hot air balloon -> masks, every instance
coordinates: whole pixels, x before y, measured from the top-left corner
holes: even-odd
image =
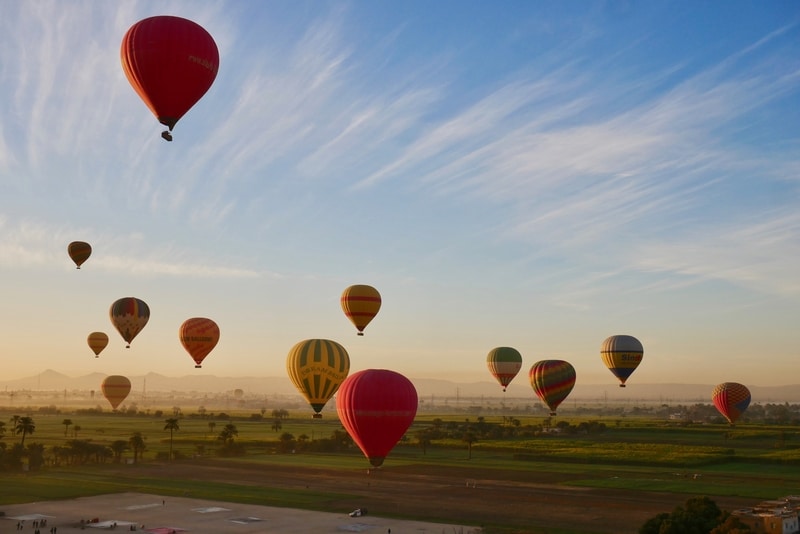
[[[161,134],[168,141],[172,140],[171,131],[180,118],[209,90],[217,75],[219,64],[219,53],[213,38],[205,29],[193,21],[173,16],[154,16],[142,20],[131,26],[123,38],[120,51],[123,70],[132,86],[161,124],[169,128]]]
[[[568,362],[561,360],[543,360],[535,363],[529,371],[529,379],[535,394],[550,408],[550,415],[555,416],[557,408],[567,397],[573,389],[576,379],[576,373],[574,367]]]
[[[732,425],[736,422],[749,405],[751,400],[751,395],[749,389],[740,383],[726,382],[716,386],[713,391],[711,397],[713,403],[717,409],[728,421]]]
[[[87,342],[89,346],[94,353],[95,357],[99,357],[99,355],[104,349],[108,344],[109,340],[108,335],[103,332],[93,332],[88,335]]]
[[[112,305],[109,312],[111,321],[126,342],[126,348],[129,348],[132,341],[148,322],[150,315],[150,310],[147,304],[143,301],[137,298],[131,297],[126,297],[117,300]]]
[[[415,418],[418,402],[417,392],[411,381],[401,374],[394,371],[381,369],[368,369],[350,375],[342,384],[336,397],[337,413],[342,424],[348,433],[374,467],[380,467],[389,453],[404,435]]]
[[[337,342],[325,339],[309,339],[296,343],[289,352],[286,361],[288,375],[297,388],[314,410],[313,418],[321,418],[321,411],[330,398],[334,395],[349,372],[350,364],[349,356],[344,347]]]
[[[131,382],[127,377],[119,375],[110,375],[104,379],[101,385],[101,389],[104,396],[109,402],[114,410],[126,399],[130,392],[131,388]]]
[[[489,371],[499,382],[505,392],[508,385],[513,380],[520,370],[522,366],[522,356],[516,349],[509,347],[498,347],[493,349],[488,353],[486,361]]]
[[[356,326],[359,336],[363,336],[363,331],[366,327],[377,314],[381,306],[381,297],[378,291],[374,287],[367,285],[352,285],[344,290],[341,296],[340,301],[342,309],[351,322]]]
[[[80,269],[81,265],[89,258],[92,252],[92,248],[90,244],[82,241],[73,241],[68,246],[68,254],[75,264],[77,269]]]
[[[620,380],[620,387],[625,387],[625,382],[639,365],[643,357],[644,348],[640,341],[634,337],[629,335],[614,335],[606,339],[601,346],[601,358],[610,371]]]
[[[195,362],[195,368],[201,368],[201,365],[206,356],[213,350],[219,341],[220,333],[219,327],[213,320],[206,318],[189,318],[181,326],[179,330],[179,338],[184,348],[189,354]]]

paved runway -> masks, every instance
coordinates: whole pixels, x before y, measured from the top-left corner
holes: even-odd
[[[479,534],[480,528],[382,518],[369,515],[355,518],[349,517],[346,511],[338,514],[176,497],[137,493],[122,493],[60,501],[47,501],[14,505],[0,506],[0,511],[6,515],[0,522],[0,533],[18,532],[35,533],[34,521],[38,526],[40,534],[67,533],[83,530],[88,534],[98,530],[132,531],[165,534],[195,533],[216,534],[284,533],[288,534],[360,532],[371,534],[387,533],[394,534]]]

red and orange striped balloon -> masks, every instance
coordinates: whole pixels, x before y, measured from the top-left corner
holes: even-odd
[[[341,296],[340,301],[342,309],[350,321],[354,324],[358,331],[357,335],[362,336],[363,331],[376,315],[380,309],[382,303],[380,294],[374,287],[367,285],[352,285],[344,290]]]
[[[751,401],[751,395],[749,389],[745,386],[739,383],[731,382],[725,382],[716,386],[712,392],[711,398],[713,403],[717,409],[728,421],[732,426],[736,422],[749,405]]]
[[[182,324],[179,330],[179,339],[184,348],[195,362],[195,368],[200,368],[203,361],[216,346],[219,340],[220,334],[220,330],[217,324],[212,320],[207,318],[198,317],[188,319]]]

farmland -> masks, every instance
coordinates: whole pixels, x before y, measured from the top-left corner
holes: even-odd
[[[43,464],[37,469],[7,475],[13,482],[0,488],[0,504],[5,504],[127,491],[199,497],[339,513],[362,505],[376,515],[476,525],[494,533],[531,532],[633,532],[650,516],[669,511],[694,496],[709,496],[727,510],[798,492],[800,473],[800,426],[750,423],[737,425],[678,423],[652,417],[565,416],[560,418],[483,416],[446,413],[420,415],[381,469],[368,472],[365,457],[348,440],[335,416],[329,413],[322,420],[311,420],[304,411],[267,414],[246,412],[218,414],[183,413],[166,409],[147,413],[95,413],[89,410],[0,411],[0,421],[11,421],[14,415],[29,415],[35,423],[35,431],[26,437],[26,447],[35,442],[43,451]],[[119,456],[87,457],[56,454],[78,443],[109,446],[116,441],[127,441],[138,432],[145,445],[135,463],[130,448]],[[218,435],[230,423],[237,430],[227,451]],[[7,422],[3,441],[8,451],[20,440]],[[177,418],[179,430],[165,431],[166,419]]]

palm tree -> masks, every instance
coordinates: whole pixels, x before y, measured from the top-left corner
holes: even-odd
[[[78,433],[79,431],[83,429],[82,428],[80,425],[74,425],[73,428],[73,434],[76,439],[78,435]]]
[[[235,425],[231,423],[227,423],[219,435],[218,439],[222,441],[227,444],[233,443],[234,437],[238,437],[238,431]]]
[[[65,437],[67,436],[69,425],[70,427],[73,423],[73,421],[71,419],[67,418],[63,419],[63,420],[61,424],[65,425]]]
[[[468,446],[468,459],[471,459],[471,455],[472,445],[479,440],[476,435],[471,431],[466,431],[462,437],[462,441],[466,442]]]
[[[0,422],[0,439],[4,436],[6,431],[5,422]]]
[[[110,447],[114,454],[115,462],[119,463],[123,452],[128,449],[129,446],[127,441],[123,440],[116,440],[111,443]]]
[[[208,423],[208,427],[210,432],[213,433],[216,425],[217,424],[213,421],[209,421]]]
[[[15,427],[15,434],[22,434],[20,445],[24,447],[24,443],[26,435],[31,434],[35,431],[35,425],[32,418],[27,416],[19,417]]]
[[[136,432],[129,438],[128,443],[134,454],[134,463],[136,463],[138,459],[140,454],[145,450],[146,446],[144,438],[141,432]]]
[[[170,430],[170,444],[169,459],[172,460],[173,458],[173,432],[180,430],[179,423],[177,418],[168,418],[165,422],[164,430]]]

